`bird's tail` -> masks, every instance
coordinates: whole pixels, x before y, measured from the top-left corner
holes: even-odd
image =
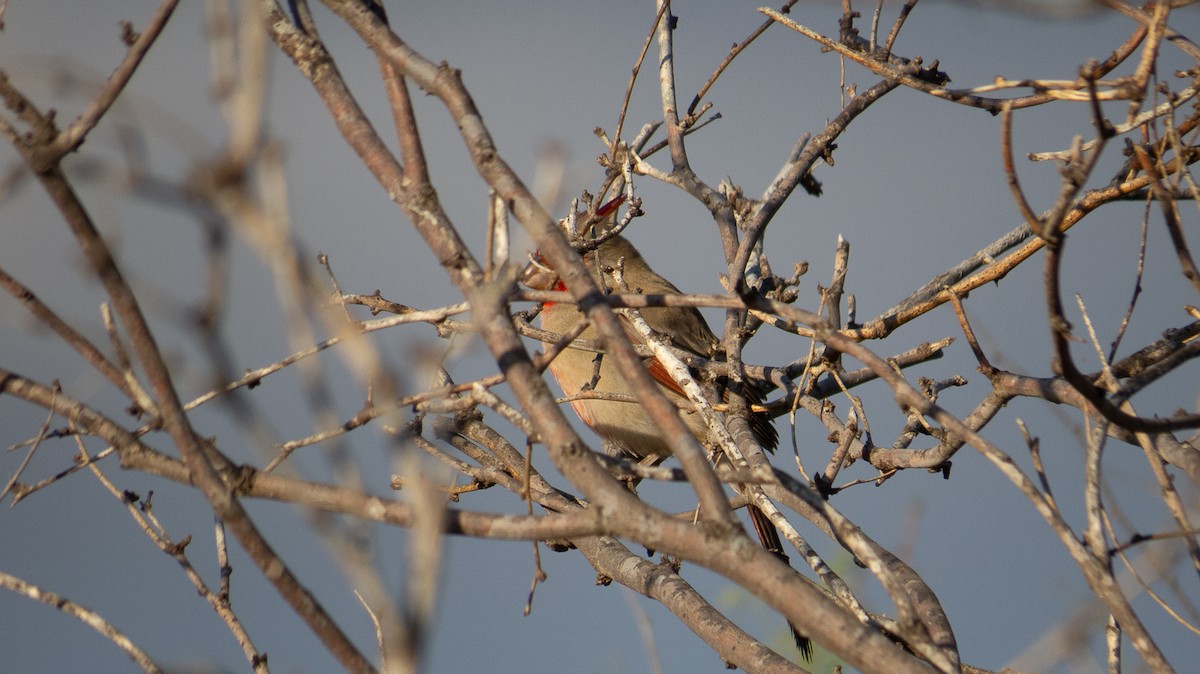
[[[786,564],[790,562],[784,550],[777,529],[764,512],[752,504],[748,508],[748,514],[763,548],[774,554]],[[811,662],[813,655],[813,646],[811,640],[799,632],[795,626],[789,620],[789,626],[796,645],[805,661]]]

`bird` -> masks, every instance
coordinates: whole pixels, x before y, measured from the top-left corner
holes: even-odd
[[[547,366],[578,417],[607,443],[605,448],[635,459],[654,461],[664,459],[672,452],[658,425],[637,402],[578,396],[588,390],[603,394],[630,394],[634,391],[615,361],[591,351],[566,347]],[[679,288],[654,271],[630,241],[619,234],[601,236],[602,242],[582,257],[595,282],[605,291],[660,295],[681,295]],[[644,307],[639,312],[649,325],[673,347],[707,358],[715,353],[720,343],[696,307]],[[642,360],[650,375],[679,410],[686,427],[703,444],[708,435],[708,426],[660,361],[649,355]],[[540,319],[543,330],[561,335],[573,332],[586,318],[573,303],[545,302],[541,309]],[[747,512],[763,547],[788,563],[778,532],[765,513],[751,503]],[[535,264],[531,265],[522,279],[527,286],[540,290],[565,290],[565,285],[549,267],[535,257]],[[766,412],[753,412],[747,422],[759,443],[770,452],[778,445],[778,433]],[[598,232],[611,225],[620,197],[597,209]],[[807,662],[812,660],[812,642],[789,623],[796,645]],[[598,340],[598,332],[589,324],[576,339]],[[640,334],[621,317],[633,344],[644,342]],[[612,269],[621,268],[625,287],[616,289]],[[745,392],[752,402],[758,402],[762,396],[749,386]]]

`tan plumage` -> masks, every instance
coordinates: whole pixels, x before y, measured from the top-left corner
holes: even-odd
[[[599,434],[633,456],[664,455],[670,452],[667,442],[660,436],[658,427],[636,402],[583,399],[571,401],[572,406],[581,419]],[[618,236],[609,240],[585,256],[585,262],[597,283],[615,292],[613,277],[603,271],[623,263],[623,276],[630,292],[646,294],[680,294],[679,290],[664,278],[653,272],[643,258],[626,239]],[[673,345],[700,355],[709,356],[716,348],[717,340],[696,308],[653,307],[640,310],[642,316],[655,331],[668,338]],[[576,396],[594,377],[596,353],[568,348],[550,363],[549,369],[568,397]],[[542,314],[542,325],[545,330],[562,334],[570,330],[584,318],[575,305],[554,303],[546,306]],[[630,386],[613,359],[603,357],[594,390],[598,392],[632,393]],[[672,400],[686,408],[691,405],[654,359],[646,358],[647,366]],[[702,440],[707,436],[707,429],[699,413],[685,413],[681,416],[692,433]],[[579,337],[595,341],[598,336],[594,328],[590,326]],[[641,338],[630,328],[629,333],[636,343]]]
[[[571,400],[572,408],[583,421],[617,450],[634,457],[663,457],[670,453],[669,445],[660,434],[660,429],[639,403],[585,398]],[[584,256],[584,261],[595,282],[605,291],[671,295],[681,293],[674,285],[654,271],[630,242],[620,236],[614,236]],[[634,392],[613,358],[600,357],[597,377],[597,353],[567,347],[550,363],[549,370],[568,398],[573,398],[589,385],[597,392],[629,394]],[[648,307],[640,310],[641,315],[657,333],[667,338],[673,346],[708,358],[716,349],[719,342],[698,310],[690,307]],[[648,357],[642,361],[665,393],[681,410],[681,417],[690,431],[703,443],[709,434],[702,417],[656,359]],[[561,335],[570,332],[585,318],[574,304],[545,303],[541,316],[542,328]],[[748,512],[763,547],[787,561],[777,530],[761,510],[751,505]],[[748,421],[758,440],[767,450],[774,451],[778,441],[777,432],[766,415],[756,414]],[[540,270],[526,277],[526,284],[538,289],[563,288],[551,270]],[[812,643],[791,627],[796,643],[805,659],[812,660]],[[598,340],[598,332],[590,325],[579,335],[579,339]],[[616,288],[612,271],[619,265],[626,288]],[[628,325],[626,332],[636,345],[642,337]],[[747,391],[752,401],[757,401],[756,391]]]

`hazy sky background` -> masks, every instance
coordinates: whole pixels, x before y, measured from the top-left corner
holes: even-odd
[[[999,118],[900,89],[866,112],[838,142],[835,167],[818,166],[824,196],[795,195],[767,232],[776,270],[806,259],[811,265],[798,306],[816,309],[816,284],[827,284],[839,234],[853,246],[847,291],[857,295],[859,320],[868,319],[1019,223],[998,156]],[[951,618],[965,663],[993,669],[1039,663],[1037,640],[1080,610],[1095,612],[1085,635],[1097,657],[1102,620],[1076,567],[1041,519],[992,466],[968,448],[956,455],[951,479],[916,471],[838,495],[834,503],[929,581]],[[595,127],[614,128],[629,72],[654,17],[653,2],[522,2],[498,3],[386,3],[395,31],[423,55],[459,68],[504,157],[529,183],[546,148],[559,146],[568,156],[567,197],[601,183]],[[178,317],[201,293],[203,235],[186,213],[170,206],[115,196],[121,144],[134,128],[152,175],[177,183],[222,145],[226,129],[212,101],[203,2],[183,3],[116,108],[67,166],[88,181],[81,192],[147,305],[188,400],[208,389],[200,353]],[[724,671],[719,659],[659,606],[618,587],[594,587],[594,573],[579,554],[542,553],[549,581],[539,588],[531,617],[521,616],[533,568],[529,544],[451,540],[428,671],[651,672],[634,615],[644,610],[665,672]],[[235,643],[167,557],[156,551],[94,479],[83,473],[12,508],[0,508],[0,569],[99,611],[165,666],[248,669]],[[294,234],[310,255],[327,252],[343,289],[425,307],[460,299],[417,235],[339,137],[316,95],[287,60],[273,53],[267,130],[285,152]],[[777,25],[740,57],[708,96],[723,119],[690,138],[692,166],[712,185],[727,177],[759,197],[801,133],[818,131],[839,111],[839,59]],[[1129,20],[1089,15],[1065,19],[951,1],[918,4],[894,51],[940,61],[958,87],[980,85],[998,76],[1070,79],[1088,58],[1102,59],[1132,31]],[[11,0],[0,37],[0,67],[31,99],[69,121],[123,53],[118,21],[142,27],[156,4],[143,0],[96,2]],[[0,200],[0,265],[105,345],[98,309],[103,298],[62,223],[36,185],[26,183]],[[129,661],[100,636],[59,612],[8,592],[0,593],[0,654],[5,672],[129,671]],[[1066,295],[1082,293],[1104,342],[1111,340],[1133,286],[1142,206],[1130,203],[1089,218],[1068,246]],[[720,245],[705,211],[680,192],[643,179],[637,187],[647,212],[630,234],[658,270],[689,292],[719,292]],[[977,290],[966,304],[993,363],[1020,373],[1050,374],[1039,258],[996,285]],[[276,672],[324,672],[337,666],[236,550],[233,601]],[[247,245],[237,242],[230,281],[234,291],[226,333],[239,369],[264,366],[290,353],[268,273]],[[290,508],[250,502],[270,541],[368,654],[373,652],[371,625],[345,582]],[[677,3],[677,79],[684,107],[726,52],[762,22],[755,2]],[[450,216],[477,252],[483,248],[486,189],[471,167],[453,123],[435,99],[418,94],[415,100],[437,187]],[[105,387],[68,348],[33,328],[20,306],[0,296],[0,365],[45,382],[58,378],[66,391],[120,416]],[[1078,526],[1082,447],[1071,431],[1079,415],[1017,400],[984,434],[1029,467],[1014,419],[1023,418],[1040,438],[1056,494]],[[1152,218],[1145,293],[1122,356],[1187,320],[1180,307],[1197,302],[1180,277],[1159,221]],[[940,402],[955,413],[967,413],[987,391],[948,306],[874,346],[886,355],[950,335],[959,338],[947,358],[913,369],[908,378],[964,375],[972,385],[945,393]],[[178,540],[191,533],[193,562],[215,583],[209,511],[197,494],[107,466],[122,488],[155,495],[155,511]],[[374,59],[351,32],[318,7],[318,21],[343,73],[384,135],[390,125]],[[781,618],[690,564],[683,575],[745,627],[794,658]],[[1019,112],[1014,127],[1018,152],[1065,149],[1090,115],[1082,104]],[[304,436],[313,429],[293,373],[271,378],[252,394],[281,440]],[[1171,622],[1142,595],[1135,604],[1181,672],[1200,659],[1200,640]],[[1111,441],[1104,468],[1116,493],[1156,494],[1139,450]],[[249,462],[259,456],[217,406],[196,413],[197,427]],[[45,415],[25,403],[6,397],[0,403],[4,445],[33,436]],[[1139,403],[1142,414],[1195,406],[1195,367]],[[428,327],[409,327],[379,337],[397,366],[416,349],[446,349]],[[389,443],[376,429],[351,436],[350,446],[386,490]],[[901,425],[882,386],[864,389],[877,444],[888,445]],[[1054,167],[1022,165],[1022,177],[1036,210],[1049,206],[1058,188]],[[661,113],[651,66],[636,89],[626,135]],[[827,35],[837,35],[837,2],[799,3],[790,16]],[[819,471],[831,449],[817,425],[802,418],[796,432],[807,467]],[[815,546],[864,590],[873,610],[891,611],[883,593],[824,540]],[[800,357],[806,344],[774,334],[761,340],[749,360],[776,363]],[[1153,498],[1118,501],[1142,533],[1161,530],[1168,522]],[[73,447],[61,442],[41,450],[25,475],[30,482],[67,466]],[[388,581],[401,588],[406,533],[381,529],[381,556],[397,560]],[[487,372],[477,344],[466,341],[450,367],[461,379]],[[524,511],[509,493],[469,495],[458,508]],[[642,496],[679,511],[691,507],[685,488],[652,486]],[[349,379],[337,393],[344,419],[355,413],[362,394]],[[864,91],[878,78],[849,63],[844,76]],[[1175,27],[1196,37],[1200,14],[1176,13]],[[9,478],[24,450],[0,455],[0,477]],[[1096,177],[1106,181],[1121,163],[1114,146]],[[1099,658],[1054,671],[1101,671]],[[842,472],[845,480],[872,476],[858,464]],[[884,18],[889,26],[899,4],[889,1]],[[16,155],[5,145],[0,160],[10,166]],[[320,467],[319,449],[301,460]],[[1090,368],[1090,347],[1075,350]]]

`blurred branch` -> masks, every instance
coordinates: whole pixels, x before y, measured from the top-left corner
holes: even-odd
[[[66,155],[77,150],[83,143],[87,136],[116,101],[169,20],[179,0],[163,0],[140,33],[134,31],[130,23],[123,21],[124,36],[128,49],[126,56],[113,71],[105,85],[74,122],[38,151],[36,156],[31,160],[31,167],[49,167],[55,165]]]
[[[353,671],[374,671],[313,597],[282,563],[224,482],[220,471],[228,471],[229,461],[200,439],[182,408],[172,377],[138,301],[115,262],[106,242],[99,233],[90,215],[59,166],[61,155],[55,156],[52,151],[61,137],[54,128],[52,118],[25,101],[20,116],[37,132],[20,139],[11,134],[12,127],[5,123],[10,139],[38,179],[71,230],[93,273],[102,284],[129,337],[132,348],[150,384],[157,414],[187,463],[190,479],[199,487],[214,510],[232,529],[246,551],[281,594],[347,668]],[[22,98],[5,82],[5,98],[10,104]]]

